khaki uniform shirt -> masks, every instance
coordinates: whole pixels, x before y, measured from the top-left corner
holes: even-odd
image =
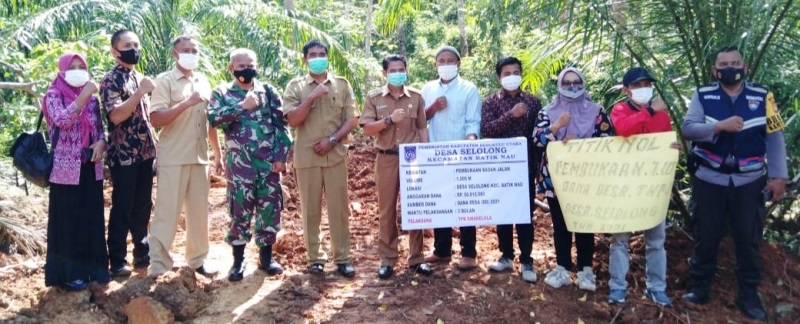
[[[158,134],[158,149],[157,166],[168,166],[194,164],[208,164],[207,119],[207,112],[208,102],[203,102],[186,109],[170,123],[162,127]],[[210,98],[211,88],[208,79],[202,74],[195,71],[191,78],[187,77],[176,68],[170,71],[160,74],[155,81],[156,86],[151,97],[151,108],[153,112],[161,110],[169,109],[178,103],[190,97],[194,91],[199,91],[205,98]]]
[[[329,89],[328,93],[314,101],[307,117],[302,125],[296,128],[296,136],[294,144],[293,164],[297,168],[324,167],[334,166],[343,161],[348,149],[343,145],[346,141],[347,137],[340,139],[342,143],[338,144],[324,156],[317,155],[314,151],[314,142],[319,139],[327,138],[335,133],[345,122],[358,116],[354,92],[348,81],[344,77],[334,76],[331,72],[327,72],[327,79],[323,82]],[[318,84],[309,74],[292,80],[287,84],[283,98],[284,102],[283,111],[286,116],[305,101]]]
[[[419,131],[426,129],[427,125],[422,94],[418,90],[404,86],[402,95],[397,99],[390,94],[390,88],[385,84],[383,87],[373,90],[368,94],[359,124],[364,125],[377,120],[381,120],[390,115],[397,109],[404,109],[406,113],[406,118],[402,121],[390,125],[378,134],[374,143],[376,148],[382,150],[398,150],[400,144],[412,143],[416,143],[420,141]]]

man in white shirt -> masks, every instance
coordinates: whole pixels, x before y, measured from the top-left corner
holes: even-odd
[[[429,124],[428,129],[430,142],[440,142],[462,140],[474,140],[479,137],[481,114],[481,97],[475,85],[471,82],[458,77],[461,56],[456,48],[444,45],[437,50],[435,63],[440,79],[429,81],[422,89],[423,99],[427,106],[425,112]],[[446,262],[451,259],[452,249],[452,228],[435,228],[434,233],[434,252],[424,258],[426,262],[433,263]],[[462,270],[469,270],[477,268],[476,255],[476,227],[460,227],[461,234],[460,239],[462,259],[458,267]]]

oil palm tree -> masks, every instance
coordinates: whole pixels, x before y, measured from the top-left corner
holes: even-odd
[[[303,72],[298,46],[311,39],[319,39],[331,44],[331,66],[335,73],[347,77],[356,87],[360,82],[359,67],[351,63],[345,49],[341,46],[339,41],[309,22],[312,18],[307,13],[286,11],[274,2],[260,2],[241,0],[145,0],[132,2],[119,0],[39,1],[2,0],[8,9],[2,14],[15,17],[18,22],[8,33],[24,49],[29,49],[40,43],[45,43],[51,39],[78,40],[97,34],[107,35],[120,28],[127,28],[139,34],[144,52],[143,62],[139,65],[145,74],[154,75],[172,67],[170,52],[172,39],[180,34],[191,34],[200,40],[207,60],[205,67],[213,80],[225,79],[226,53],[237,47],[248,47],[257,52],[265,75],[280,85],[292,76]]]

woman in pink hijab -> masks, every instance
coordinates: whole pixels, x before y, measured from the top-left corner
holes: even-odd
[[[571,256],[573,233],[568,231],[549,173],[546,152],[546,147],[551,141],[613,136],[614,130],[607,115],[600,106],[592,102],[586,91],[584,77],[580,71],[571,67],[563,69],[557,78],[559,93],[553,102],[540,111],[536,123],[536,130],[534,134],[534,143],[543,158],[540,167],[542,178],[538,184],[538,192],[544,192],[547,198],[553,225],[553,236],[557,259],[557,267],[546,274],[544,282],[555,289],[572,283],[570,273],[573,267]],[[592,291],[596,291],[596,282],[592,267],[594,248],[594,233],[574,233],[577,256],[577,283],[580,289]]]
[[[90,281],[105,283],[110,280],[107,263],[107,252],[104,233],[103,184],[103,174],[102,157],[105,150],[105,139],[98,102],[94,95],[98,90],[97,84],[91,80],[85,58],[81,54],[68,53],[61,56],[58,67],[59,71],[44,97],[42,107],[46,119],[53,150],[53,169],[50,177],[49,210],[47,237],[47,252],[45,268],[45,286],[57,286],[73,291],[84,289]]]

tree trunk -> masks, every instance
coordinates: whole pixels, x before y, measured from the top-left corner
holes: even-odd
[[[460,51],[462,56],[467,56],[469,48],[468,47],[466,31],[466,11],[465,4],[464,0],[457,0],[457,10],[458,22],[460,37],[461,44],[460,45]]]
[[[366,14],[365,30],[364,41],[364,51],[365,59],[369,62],[371,55],[371,37],[373,21],[373,0],[367,0],[368,6]],[[363,88],[364,94],[363,98],[367,99],[367,95],[370,90],[369,88],[370,82],[370,69],[366,68],[364,74],[365,72],[364,79],[365,85]]]
[[[287,14],[291,17],[295,17],[293,13],[295,9],[295,5],[294,0],[285,0],[284,3],[284,9],[289,13]],[[297,36],[296,38],[297,33],[294,26],[292,28],[292,32],[290,36],[291,45],[292,49],[297,49]]]
[[[398,23],[398,25],[396,31],[398,39],[399,53],[401,55],[405,57],[407,53],[406,54],[407,42],[405,32],[405,21],[401,19]]]

